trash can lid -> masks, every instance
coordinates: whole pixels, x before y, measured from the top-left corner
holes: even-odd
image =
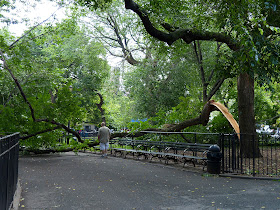
[[[217,145],[212,145],[209,147],[209,151],[214,152],[220,152],[220,147]]]

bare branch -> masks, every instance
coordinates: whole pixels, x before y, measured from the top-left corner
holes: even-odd
[[[204,69],[203,67],[202,58],[202,54],[199,40],[193,42],[193,46],[196,57],[200,71],[200,73],[203,89],[203,101],[206,102],[207,96],[207,88],[209,83],[207,82],[206,82]]]
[[[208,95],[207,100],[210,100],[214,94],[218,91],[225,79],[224,77],[220,79],[219,79],[212,88]]]

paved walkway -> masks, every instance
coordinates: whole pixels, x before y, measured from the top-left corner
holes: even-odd
[[[213,176],[208,176],[198,173],[182,170],[182,168],[161,164],[150,163],[142,161],[112,157],[105,159],[100,158],[100,155],[83,153],[76,155],[73,153],[66,153],[60,155],[56,154],[37,156],[29,156],[21,157],[19,163],[19,176],[22,188],[22,200],[20,203],[20,209],[30,209],[39,210],[43,209],[78,210],[101,210],[105,209],[114,210],[138,209],[145,210],[154,209],[195,210],[218,209],[222,210],[233,209],[270,209],[275,210],[280,209],[280,181],[271,181],[228,178]]]

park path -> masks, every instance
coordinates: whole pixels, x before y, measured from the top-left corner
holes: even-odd
[[[193,172],[177,167],[161,164],[114,157],[110,157],[107,159],[100,158],[100,155],[87,153],[78,153],[78,155],[71,152],[68,153],[33,156],[26,156],[20,157],[19,166],[19,176],[22,189],[20,209],[37,210],[45,209],[74,210],[101,210],[105,209],[114,210],[139,209],[143,210],[154,209],[195,210],[204,209],[218,209],[222,210],[231,209],[268,209],[275,210],[280,209],[280,181],[273,181],[229,178],[213,176],[207,176],[206,174]]]

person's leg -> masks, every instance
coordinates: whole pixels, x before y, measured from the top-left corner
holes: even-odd
[[[107,152],[109,148],[109,143],[108,142],[104,144],[105,148],[104,146],[104,156],[107,157]]]
[[[106,148],[104,143],[100,143],[100,150],[102,155],[100,156],[102,157],[106,156],[105,155]]]

